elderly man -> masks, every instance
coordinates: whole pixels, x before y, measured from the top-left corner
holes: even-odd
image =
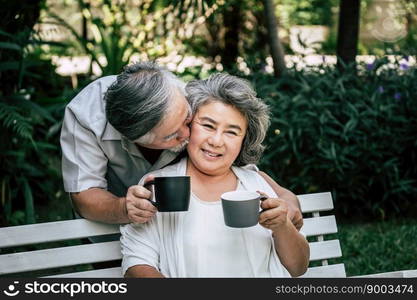
[[[184,83],[170,72],[152,62],[141,62],[126,67],[120,75],[103,77],[93,82],[85,88],[70,102],[66,108],[61,134],[62,160],[62,168],[65,190],[70,193],[75,210],[84,218],[110,223],[144,223],[154,216],[156,209],[148,200],[151,196],[151,192],[137,183],[143,175],[172,163],[187,143],[190,134],[188,126],[191,120],[191,110],[184,93]],[[281,187],[265,174],[261,173],[278,195],[289,203],[289,217],[299,230],[302,224],[302,217],[298,207],[298,200],[292,192]]]

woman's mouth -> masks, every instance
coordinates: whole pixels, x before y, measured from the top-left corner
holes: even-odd
[[[217,153],[213,152],[203,149],[202,150],[203,152],[206,157],[211,158],[217,158],[222,156],[222,154]]]

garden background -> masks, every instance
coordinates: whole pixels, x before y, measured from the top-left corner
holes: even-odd
[[[267,148],[259,167],[297,194],[332,191],[343,255],[348,276],[417,268],[417,95],[417,3],[413,0],[228,0],[116,0],[1,0],[0,37],[0,226],[7,226],[68,219],[72,219],[72,209],[61,182],[59,136],[65,105],[85,86],[97,77],[119,73],[128,62],[143,60],[155,60],[186,80],[207,77],[211,72],[224,71],[249,79],[260,96],[272,107],[272,122],[266,142]]]

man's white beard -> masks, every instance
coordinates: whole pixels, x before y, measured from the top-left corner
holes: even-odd
[[[189,141],[188,139],[184,141],[179,145],[169,149],[169,150],[173,152],[178,153],[183,151],[187,145]]]

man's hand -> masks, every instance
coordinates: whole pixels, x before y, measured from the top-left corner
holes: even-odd
[[[128,188],[126,196],[126,210],[128,218],[132,223],[145,223],[149,221],[153,217],[157,211],[156,207],[150,202],[152,194],[150,191],[143,186],[139,185],[135,185]],[[152,175],[145,178],[145,184],[155,178]]]
[[[288,212],[287,213],[288,218],[289,218],[298,231],[300,230],[303,225],[303,217],[300,209],[294,202],[286,201],[287,207]]]

